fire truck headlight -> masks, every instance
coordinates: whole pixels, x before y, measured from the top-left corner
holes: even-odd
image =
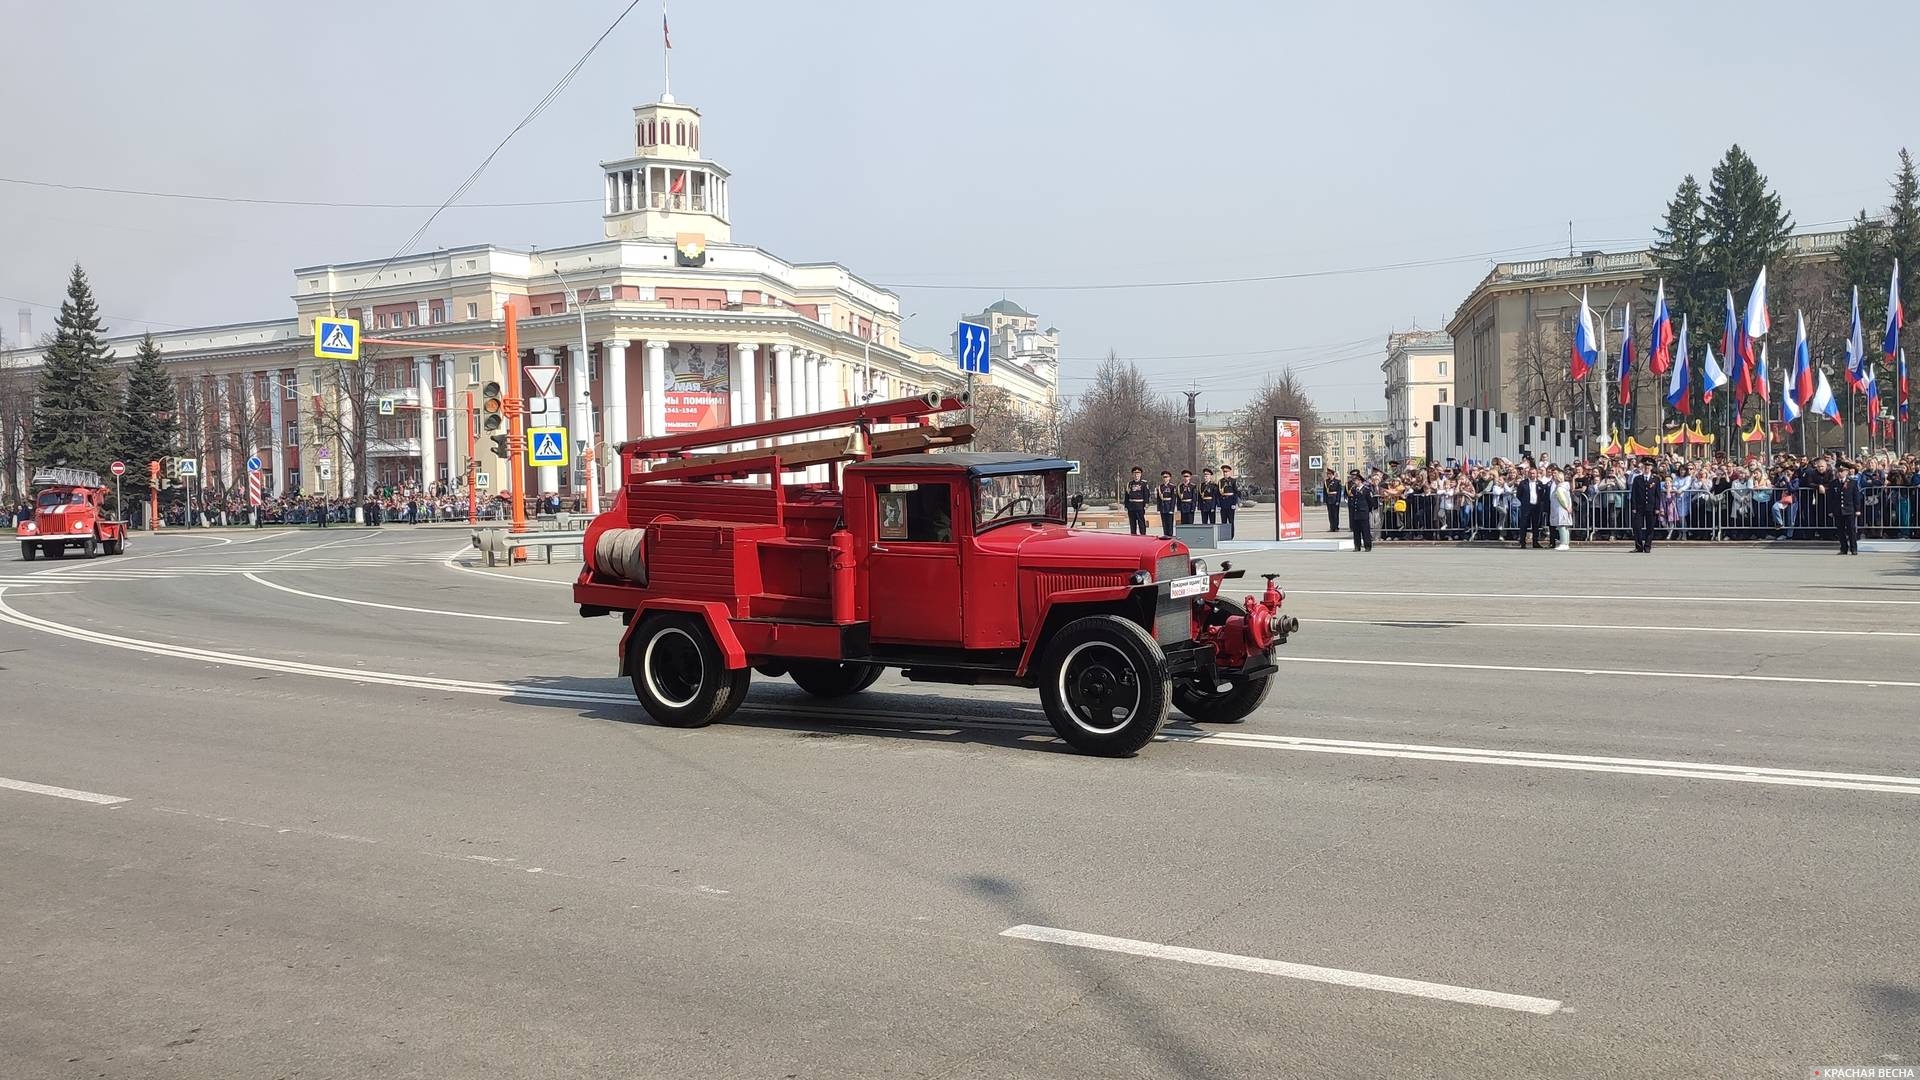
[[[1204,558],[1195,558],[1190,561],[1190,573],[1194,575],[1205,575],[1209,573],[1209,568],[1208,564]]]
[[[1153,579],[1150,572],[1143,570],[1136,570],[1131,577],[1131,584],[1137,586],[1151,583]]]

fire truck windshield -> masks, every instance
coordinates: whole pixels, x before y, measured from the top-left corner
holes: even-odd
[[[1041,520],[1065,524],[1065,474],[1058,470],[981,476],[976,484],[975,518],[976,533],[1011,522]]]
[[[75,491],[48,490],[40,493],[37,498],[37,506],[42,509],[48,509],[67,504],[84,504],[88,501],[86,493]]]

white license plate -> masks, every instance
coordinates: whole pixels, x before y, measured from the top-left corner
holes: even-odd
[[[1170,597],[1176,599],[1205,594],[1208,590],[1210,580],[1208,575],[1195,575],[1187,577],[1174,579],[1170,582]]]

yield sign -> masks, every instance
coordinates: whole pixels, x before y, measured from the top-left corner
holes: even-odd
[[[560,370],[558,366],[530,366],[524,369],[535,390],[535,396],[544,397],[551,396]]]

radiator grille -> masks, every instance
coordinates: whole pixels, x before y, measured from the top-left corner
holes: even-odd
[[[1154,636],[1157,641],[1164,644],[1191,640],[1193,602],[1191,598],[1172,599],[1165,594],[1166,586],[1162,585],[1161,592],[1156,602]]]
[[[1184,554],[1162,556],[1156,565],[1155,580],[1162,582],[1190,575],[1190,557]]]

